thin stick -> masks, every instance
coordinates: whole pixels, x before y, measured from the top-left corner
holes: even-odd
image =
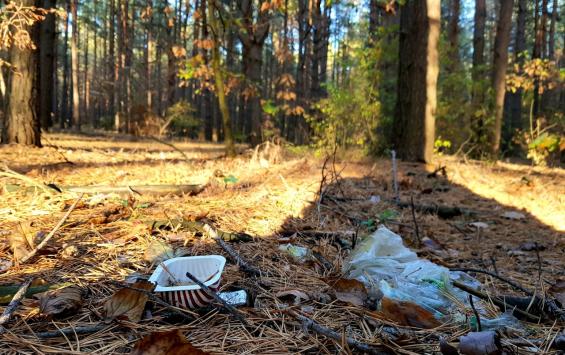
[[[164,263],[165,262],[161,262],[160,265],[163,270],[171,277],[173,282],[175,286],[180,285],[180,282],[168,268]]]
[[[72,336],[76,334],[78,335],[85,334],[90,334],[99,332],[107,329],[110,330],[110,326],[106,324],[99,324],[92,326],[82,326],[71,328],[57,329],[59,330],[54,331],[40,332],[35,334],[38,338],[42,339],[55,338],[63,336]]]
[[[150,139],[157,141],[157,142],[170,147],[181,154],[188,163],[190,160],[186,154],[181,150],[177,147],[171,143],[164,141],[154,136],[149,136]]]
[[[186,272],[186,276],[198,285],[207,295],[211,297],[218,302],[238,320],[245,325],[250,325],[247,321],[239,311],[219,297],[218,294],[211,289],[199,280],[193,275],[189,272]]]
[[[519,314],[524,317],[528,319],[529,321],[538,322],[540,321],[540,317],[533,315],[518,308],[514,307],[499,299],[490,297],[490,296],[480,291],[474,289],[462,283],[453,280],[453,285],[458,288],[470,294],[479,298],[487,301],[491,301],[495,305],[504,309],[511,309],[515,313]]]
[[[313,320],[309,318],[292,311],[288,312],[299,321],[300,321],[305,329],[310,329],[320,334],[336,341],[340,342],[345,339],[337,332],[331,329],[325,327],[321,325]],[[389,352],[381,351],[375,348],[374,346],[364,343],[358,341],[349,337],[345,337],[347,344],[363,352],[376,355],[380,355],[389,354]]]
[[[482,328],[480,318],[478,313],[474,305],[473,301],[473,297],[470,293],[468,296],[470,305],[472,309],[476,319],[477,325],[477,329],[480,333],[482,330]]]
[[[391,151],[392,162],[392,166],[393,190],[395,195],[395,199],[396,203],[400,203],[400,198],[398,185],[397,172],[397,167],[396,154],[395,149]]]
[[[411,210],[414,226],[416,236],[418,243],[419,246],[423,245],[422,244],[421,238],[420,236],[418,223],[416,218],[414,200],[412,195],[411,197]]]
[[[20,288],[6,308],[0,317],[0,334],[6,333],[6,329],[3,325],[10,320],[12,315],[20,304],[26,293],[33,279],[29,279],[22,284]]]
[[[510,280],[497,274],[493,273],[492,272],[480,269],[468,268],[451,268],[450,271],[470,272],[486,274],[506,283],[516,289],[528,295],[529,296],[533,296],[533,292]]]
[[[209,224],[204,224],[203,228],[205,232],[221,246],[224,251],[229,254],[231,258],[235,260],[235,261],[239,266],[241,270],[251,275],[256,276],[261,276],[262,272],[247,262],[232,248],[228,245],[220,238],[215,230]]]
[[[81,199],[85,193],[82,193],[75,201],[70,207],[63,217],[45,238],[28,254],[22,258],[19,262],[21,264],[25,263],[29,260],[34,256],[44,247],[61,227],[65,222],[78,203]]]

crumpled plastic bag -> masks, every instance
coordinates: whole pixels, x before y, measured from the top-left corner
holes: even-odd
[[[480,286],[479,282],[465,273],[459,272],[453,272],[428,260],[420,259],[415,252],[404,246],[401,237],[383,226],[379,226],[377,230],[358,244],[352,252],[344,265],[343,270],[345,277],[357,279],[362,282],[369,288],[377,288],[385,297],[400,301],[407,301],[414,302],[430,312],[438,319],[442,319],[447,316],[451,316],[463,322],[464,316],[459,311],[458,303],[467,304],[467,294],[462,291],[452,287],[449,280],[457,280],[474,287]]]

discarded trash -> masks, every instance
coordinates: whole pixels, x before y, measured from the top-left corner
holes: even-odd
[[[459,350],[462,355],[493,355],[502,354],[502,348],[498,334],[493,331],[484,331],[482,332],[472,332],[460,338]]]
[[[202,290],[187,277],[185,273],[189,272],[214,291],[218,290],[221,276],[226,260],[223,256],[217,255],[210,255],[206,256],[202,256],[182,257],[170,259],[163,262],[168,271],[172,273],[175,279],[179,281],[181,285],[175,285],[169,274],[159,265],[148,280],[156,284],[155,293],[166,300],[170,304],[183,308],[192,308],[203,307],[210,303],[213,299]]]
[[[476,227],[474,228],[481,229],[487,229],[489,227],[487,223],[481,222],[473,222],[468,224],[470,225],[468,226]]]
[[[508,212],[504,212],[501,216],[508,219],[515,220],[521,220],[526,218],[527,217],[523,214],[518,212],[510,211],[506,211]]]
[[[378,195],[372,195],[369,199],[370,202],[374,204],[376,204],[380,202],[381,202],[381,197]]]
[[[481,330],[485,331],[492,330],[509,330],[521,332],[524,329],[520,322],[517,318],[513,316],[511,311],[509,311],[504,313],[499,317],[492,319],[487,319],[483,317],[480,320]],[[471,330],[478,331],[478,326],[477,321],[475,316],[472,316],[470,319]]]
[[[362,282],[368,287],[377,286],[384,297],[398,301],[407,301],[412,302],[433,314],[435,318],[441,320],[447,316],[458,316],[456,320],[463,321],[465,316],[458,312],[457,306],[453,303],[454,298],[466,305],[468,296],[463,291],[453,288],[450,283],[450,279],[464,282],[475,287],[479,286],[478,282],[466,274],[459,272],[451,272],[446,268],[435,264],[427,260],[420,259],[415,253],[403,245],[402,238],[383,226],[380,226],[377,231],[360,242],[352,252],[344,267],[345,277],[357,279]]]
[[[248,296],[247,292],[244,290],[239,290],[237,291],[227,292],[223,292],[219,293],[219,297],[225,301],[227,303],[232,306],[242,306],[247,304]]]
[[[279,246],[279,250],[287,252],[294,260],[301,263],[311,259],[311,251],[307,248],[290,244],[284,244],[286,245],[281,245]]]

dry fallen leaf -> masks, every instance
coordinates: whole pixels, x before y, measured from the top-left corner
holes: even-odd
[[[311,300],[310,299],[310,297],[305,293],[299,290],[285,290],[287,291],[282,291],[278,292],[275,296],[278,298],[284,299],[287,298],[291,298],[295,306],[305,301]]]
[[[174,330],[167,332],[155,332],[148,335],[138,341],[135,345],[131,354],[135,355],[205,355],[209,353],[199,349],[190,344],[182,334],[180,330]]]
[[[359,306],[363,306],[368,297],[368,293],[363,283],[357,280],[353,279],[339,279],[331,284],[334,290],[336,298],[341,301],[354,305]]]
[[[392,320],[401,325],[427,329],[438,327],[442,324],[434,317],[432,313],[426,310],[420,306],[412,302],[395,300],[385,297],[381,301],[381,311],[388,319]]]
[[[526,216],[522,213],[512,211],[508,211],[500,215],[504,218],[510,219],[513,220],[521,220],[526,218]]]
[[[46,292],[39,295],[39,309],[41,314],[49,318],[64,318],[75,314],[81,307],[83,303],[83,290],[76,286],[72,286]]]
[[[30,252],[35,246],[33,234],[31,227],[31,223],[19,223],[16,227],[14,233],[8,236],[8,239],[10,247],[13,252],[14,260],[19,260],[30,253]]]
[[[128,288],[124,288],[119,290],[107,300],[104,306],[104,313],[107,320],[116,319],[125,319],[135,323],[140,322],[148,298],[147,294]],[[139,281],[130,286],[131,287],[151,292],[155,287],[152,283],[145,281]]]

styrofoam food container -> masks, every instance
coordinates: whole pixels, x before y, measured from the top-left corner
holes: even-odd
[[[222,272],[225,266],[226,260],[223,256],[217,255],[209,255],[205,256],[197,256],[173,258],[162,262],[166,267],[175,277],[181,283],[193,283],[186,275],[186,272],[189,272],[211,289],[217,291],[219,287]],[[204,307],[213,301],[213,298],[207,295],[198,285],[194,284],[183,286],[167,286],[170,282],[171,276],[159,265],[148,280],[156,285],[155,293],[169,303],[180,308],[193,308]]]

